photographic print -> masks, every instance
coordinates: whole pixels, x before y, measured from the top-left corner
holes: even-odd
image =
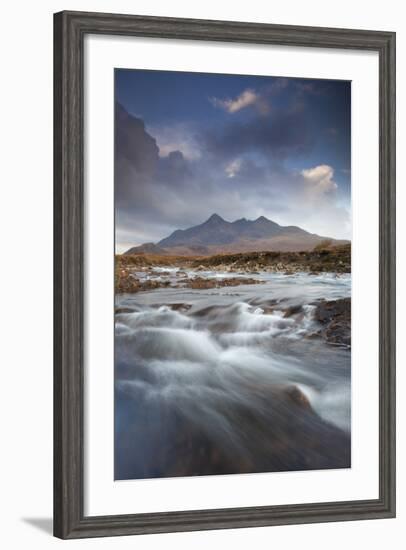
[[[350,81],[123,69],[115,69],[115,415],[115,480],[350,468],[351,464],[351,85]]]

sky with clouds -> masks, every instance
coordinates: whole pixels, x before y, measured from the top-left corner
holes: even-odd
[[[308,231],[335,238],[351,238],[351,82],[325,80],[115,69],[115,173],[116,245],[118,253],[145,242],[155,242],[167,236],[173,231],[201,223],[215,212],[230,222],[240,218],[255,219],[262,215],[282,225],[298,225]]]

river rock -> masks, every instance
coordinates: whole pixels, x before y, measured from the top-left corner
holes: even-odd
[[[319,334],[326,339],[329,343],[348,346],[351,346],[351,298],[345,298],[331,301],[321,301],[316,305],[315,318],[322,326]]]
[[[168,307],[175,311],[185,312],[189,310],[192,306],[190,304],[184,303],[171,303],[173,304],[168,304]]]
[[[208,289],[226,287],[231,287],[241,285],[261,284],[263,281],[258,280],[251,278],[239,278],[235,277],[231,278],[224,278],[220,279],[214,278],[210,278],[206,279],[201,277],[197,277],[190,279],[186,282],[186,287],[194,289]]]
[[[286,390],[286,394],[291,400],[294,403],[300,407],[304,409],[311,409],[311,405],[309,400],[305,394],[296,386],[289,386]]]

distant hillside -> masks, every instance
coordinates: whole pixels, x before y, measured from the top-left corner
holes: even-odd
[[[203,223],[184,230],[179,229],[157,243],[149,243],[129,249],[125,254],[158,254],[206,256],[220,254],[259,251],[281,251],[288,252],[312,250],[316,246],[328,238],[310,233],[296,226],[282,226],[262,216],[253,221],[243,218],[230,223],[217,214],[213,214],[210,218]],[[335,245],[349,242],[329,239]]]
[[[133,247],[126,251],[125,254],[131,255],[134,254],[150,254],[163,255],[167,254],[167,251],[163,248],[162,248],[151,242],[139,246]]]

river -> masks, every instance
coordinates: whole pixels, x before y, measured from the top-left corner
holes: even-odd
[[[200,290],[175,286],[180,274],[177,268],[158,267],[147,273],[137,273],[140,278],[167,279],[171,286],[150,291],[116,295],[115,336],[115,480],[198,475],[283,471],[350,467],[351,429],[351,352],[348,347],[331,345],[315,334],[318,327],[313,314],[319,299],[332,300],[351,296],[351,275],[297,273],[290,275],[264,272],[254,275],[262,283]],[[230,273],[182,270],[185,277],[222,278],[230,277]],[[243,281],[245,274],[235,274]]]

